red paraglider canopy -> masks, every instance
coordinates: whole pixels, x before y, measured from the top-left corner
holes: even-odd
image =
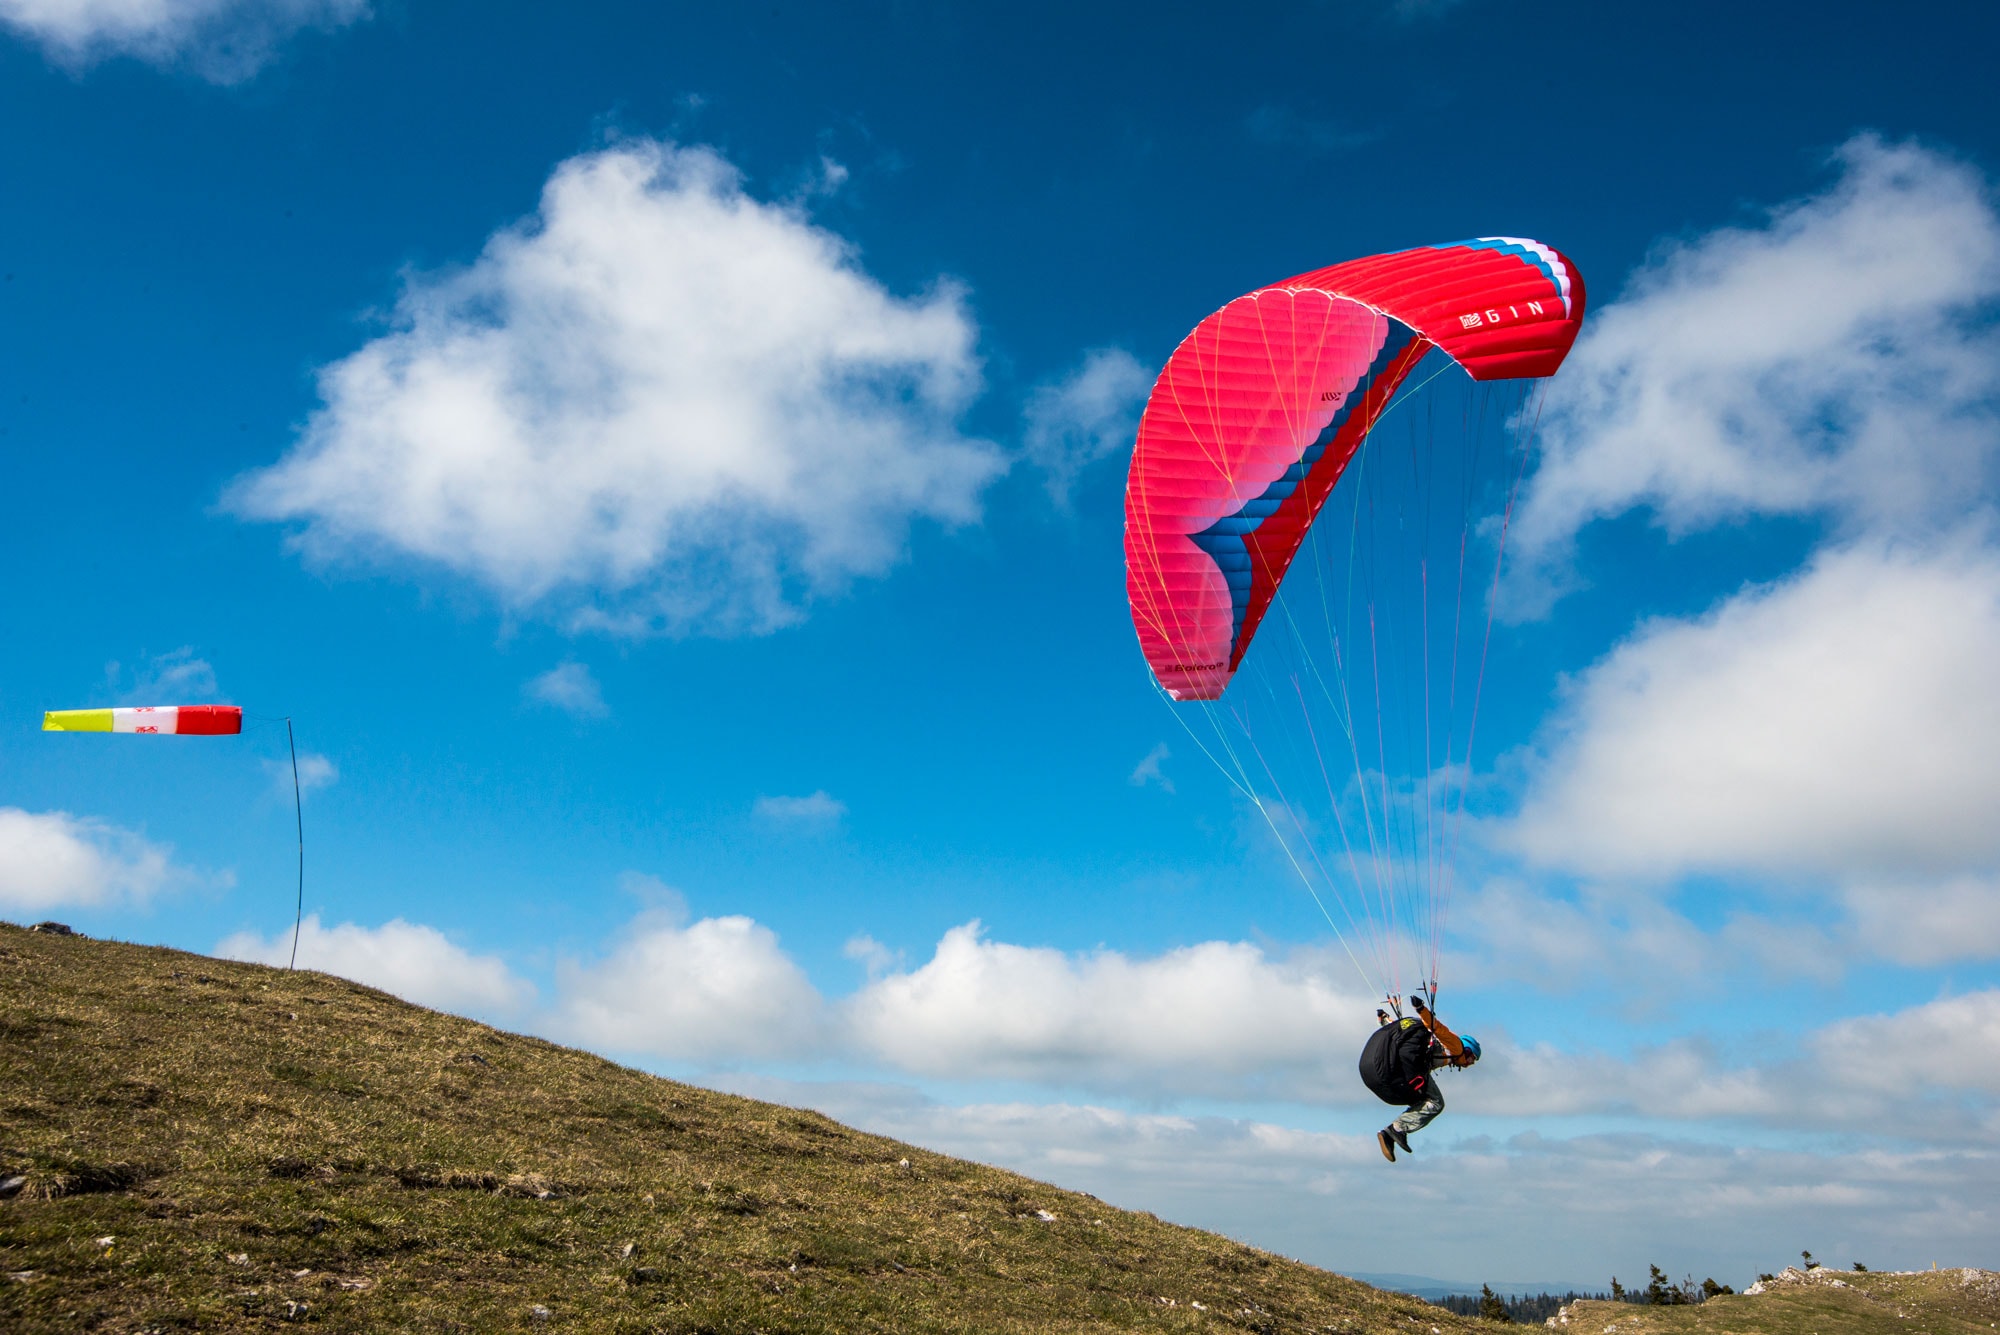
[[[1129,601],[1143,650],[1160,685],[1175,699],[1216,699],[1232,677],[1313,520],[1361,443],[1413,366],[1437,347],[1479,381],[1552,375],[1574,342],[1584,314],[1584,282],[1565,256],[1538,242],[1515,238],[1483,238],[1347,261],[1249,293],[1202,321],[1179,346],[1156,382],[1140,425],[1127,488],[1125,544]]]

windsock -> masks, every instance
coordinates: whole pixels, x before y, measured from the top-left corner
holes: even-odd
[[[234,735],[242,731],[242,711],[240,707],[223,705],[185,705],[48,711],[44,715],[43,730],[55,732],[103,732],[176,735]]]

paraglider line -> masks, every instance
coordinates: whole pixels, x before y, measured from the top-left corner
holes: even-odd
[[[1487,660],[1500,592],[1500,583],[1513,510],[1532,450],[1545,400],[1540,382],[1535,387],[1535,412],[1522,439],[1521,454],[1502,514],[1497,543],[1493,579],[1489,590],[1486,623],[1471,704],[1471,713],[1464,756],[1467,773],[1456,812],[1452,816],[1449,828],[1448,874],[1454,866],[1458,838],[1463,824],[1467,793],[1472,779],[1471,762]],[[1442,949],[1443,925],[1441,921],[1433,925],[1434,939],[1433,960]]]
[[[1265,758],[1245,717],[1240,713],[1235,713],[1237,722],[1251,751],[1261,766],[1279,803],[1285,810],[1299,836],[1300,840],[1326,884],[1331,888],[1336,882],[1320,855],[1316,841],[1311,838],[1300,817],[1296,807],[1286,794],[1274,770]],[[1332,926],[1332,920],[1321,897],[1308,878],[1306,887]],[[1346,901],[1341,900],[1352,929],[1360,930]]]
[[[1156,693],[1190,737],[1232,785],[1242,792],[1263,818],[1297,876],[1365,983],[1373,990],[1373,979],[1332,917],[1325,903],[1268,811],[1265,801],[1255,792],[1241,758],[1237,756],[1217,718],[1215,702],[1201,701],[1205,714],[1221,748],[1228,757],[1236,772],[1233,776],[1188,724],[1167,693],[1155,680]]]

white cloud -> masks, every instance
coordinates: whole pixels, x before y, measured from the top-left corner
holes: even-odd
[[[298,782],[301,790],[308,791],[329,787],[339,780],[338,766],[329,758],[321,754],[308,752],[300,755],[298,759]]]
[[[298,967],[336,975],[372,986],[419,1004],[443,1010],[508,1013],[521,1010],[534,1000],[534,989],[496,956],[472,954],[434,928],[396,918],[374,929],[347,922],[328,929],[316,914],[307,916],[300,927],[297,958]],[[247,930],[226,938],[213,950],[215,957],[284,966],[291,957],[293,932],[286,928],[267,939]]]
[[[617,884],[622,892],[639,900],[651,910],[678,922],[687,917],[687,905],[681,893],[658,876],[631,870],[619,873]]]
[[[823,829],[833,826],[843,819],[847,811],[846,805],[823,790],[818,790],[803,796],[759,796],[753,804],[752,814],[758,820],[776,825],[808,829]]]
[[[1163,764],[1171,755],[1166,743],[1162,742],[1155,745],[1137,765],[1128,777],[1128,783],[1137,787],[1155,785],[1170,794],[1175,792],[1174,783],[1163,772]]]
[[[829,1005],[767,927],[737,915],[686,922],[672,894],[625,926],[604,958],[560,963],[553,1003],[536,1014],[537,1029],[605,1052],[731,1066],[786,1059],[832,1060],[946,1080],[1014,1080],[1156,1101],[1195,1098],[1359,1108],[1370,1119],[1382,1106],[1358,1084],[1352,1063],[1372,1026],[1370,999],[1337,993],[1312,961],[1275,962],[1245,943],[1208,942],[1141,960],[1107,952],[1082,955],[982,941],[975,923],[947,932],[929,963],[909,972],[872,938],[855,937],[846,953],[870,965],[871,981],[842,1001]],[[1687,1037],[1607,1053],[1514,1042],[1504,1028],[1479,1027],[1488,1057],[1446,1087],[1459,1136],[1479,1117],[1605,1117],[1742,1127],[1757,1125],[1965,1145],[2000,1145],[2000,989],[1987,989],[1882,1014],[1850,1017],[1809,1032]],[[304,923],[298,962],[444,1009],[523,1013],[535,992],[497,957],[472,955],[432,928],[395,919],[379,928],[322,927],[316,915]],[[219,944],[217,956],[283,965],[290,950],[289,932],[266,938],[243,932]]]
[[[303,752],[297,756],[296,782],[300,792],[309,792],[333,786],[340,778],[338,765],[329,758],[319,753]],[[278,760],[266,760],[263,765],[275,786],[286,799],[292,798],[294,789],[294,771],[290,758]]]
[[[1563,1049],[1549,1043],[1514,1044],[1501,1032],[1486,1038],[1487,1057],[1473,1073],[1447,1089],[1453,1107],[1471,1115],[1493,1114],[1539,1118],[1587,1115],[1746,1125],[1992,1147],[2000,1146],[2000,1111],[1991,1100],[2000,1090],[2000,990],[1988,989],[1905,1008],[1895,1013],[1843,1018],[1804,1034],[1774,1029],[1713,1038],[1686,1036],[1613,1054]]]
[[[1853,1017],[1828,1025],[1810,1038],[1812,1063],[1828,1085],[1858,1094],[1878,1096],[1886,1108],[1909,1100],[1914,1092],[1925,1088],[2000,1094],[2000,990],[1986,990],[1943,999],[1890,1015]],[[1989,1131],[2000,1131],[2000,1120],[1988,1109]]]
[[[1123,348],[1108,347],[1088,350],[1080,366],[1062,379],[1035,387],[1024,406],[1023,448],[1028,460],[1045,473],[1049,495],[1065,508],[1078,476],[1091,464],[1127,449],[1134,439],[1140,411],[1154,376]]]
[[[1614,974],[1625,988],[1665,982],[1684,984],[1688,975],[1704,973],[1721,962],[1720,944],[1654,896],[1611,887],[1587,886],[1573,899],[1555,897],[1511,880],[1497,880],[1455,897],[1450,913],[1457,937],[1477,947],[1452,956],[1445,972],[1457,988],[1477,988],[1502,979],[1516,979],[1557,990],[1569,990]]]
[[[129,669],[115,660],[105,665],[106,686],[116,698],[128,704],[153,705],[211,702],[219,695],[219,685],[212,665],[197,655],[191,646],[183,646],[164,654],[148,656],[142,665]]]
[[[1241,1098],[1252,1087],[1318,1098],[1328,1087],[1353,1085],[1351,1064],[1371,1022],[1371,1002],[1336,989],[1324,970],[1309,962],[1274,962],[1249,943],[1208,942],[1140,960],[1107,950],[1085,955],[987,941],[975,921],[948,931],[923,967],[875,979],[843,1007],[857,1049],[904,1071],[955,1078],[1014,1078],[1101,1089],[1142,1088],[1158,1094],[1222,1091]]]
[[[212,82],[228,84],[249,78],[271,59],[281,41],[304,29],[332,30],[369,16],[368,0],[0,0],[0,25],[42,46],[51,58],[66,66],[79,67],[115,56],[130,56],[161,66],[185,65]]]
[[[1834,155],[1840,178],[1824,193],[1776,209],[1764,226],[1722,229],[1659,253],[1618,300],[1593,313],[1574,352],[1551,386],[1542,419],[1542,457],[1512,527],[1518,568],[1509,594],[1525,610],[1538,610],[1566,577],[1559,568],[1577,531],[1592,520],[1646,505],[1676,533],[1753,513],[1827,514],[1860,529],[1914,531],[1986,502],[1999,432],[1993,407],[2000,388],[2000,348],[1989,315],[2000,289],[2000,228],[1985,184],[1972,169],[1924,148],[1860,136]]]
[[[1865,881],[1847,887],[1843,896],[1852,921],[1852,939],[1856,946],[1888,960],[1914,967],[1925,967],[1960,960],[1988,960],[2000,958],[2000,872],[1950,876],[1941,881],[1904,883]]]
[[[879,976],[901,963],[902,957],[901,952],[893,951],[866,933],[851,936],[843,945],[842,952],[844,957],[862,964],[871,979]]]
[[[580,718],[602,718],[609,713],[599,684],[588,666],[580,662],[566,661],[524,683],[523,692],[529,698]]]
[[[163,889],[191,878],[171,862],[171,848],[151,843],[138,834],[96,820],[59,811],[36,813],[13,807],[0,807],[0,910],[32,914],[59,908],[102,906],[119,902],[142,902]]]
[[[299,523],[309,555],[416,558],[476,580],[511,607],[544,609],[576,626],[763,631],[798,618],[805,599],[892,566],[912,520],[974,521],[981,491],[1006,466],[996,446],[959,435],[955,420],[980,384],[975,328],[959,288],[945,281],[917,299],[894,297],[861,268],[851,247],[791,205],[762,203],[745,193],[739,174],[713,150],[637,140],[565,161],[550,178],[536,219],[499,231],[463,273],[412,276],[398,304],[394,329],[321,373],[322,406],[284,460],[237,481],[227,500],[242,516]]]
[[[1577,680],[1507,839],[1537,861],[1599,873],[1665,878],[1693,870],[1741,870],[1786,876],[1911,877],[1991,869],[2000,857],[2000,769],[2000,694],[2000,553],[1963,543],[1928,552],[1869,544],[1827,552],[1791,582],[1742,593],[1702,619],[1652,623]]]
[[[588,964],[565,962],[558,972],[559,1001],[551,1020],[557,1034],[606,1050],[676,1059],[728,1062],[817,1053],[823,1040],[821,998],[769,929],[744,916],[709,917],[684,926],[675,912],[655,910],[635,919],[607,958]]]
[[[1882,954],[1882,944],[1817,906],[1807,905],[1781,916],[1739,908],[1717,925],[1700,926],[1651,889],[1616,883],[1586,883],[1570,894],[1560,894],[1502,877],[1455,896],[1450,913],[1454,939],[1464,947],[1449,952],[1442,972],[1458,991],[1521,981],[1549,994],[1609,988],[1621,1001],[1646,1011],[1717,985],[1716,979],[1755,977],[1761,986],[1799,979],[1835,982],[1857,956]]]

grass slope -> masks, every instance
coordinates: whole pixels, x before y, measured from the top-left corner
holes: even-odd
[[[0,1330],[226,1331],[308,1323],[324,1330],[581,1330],[697,1332],[1188,1330],[1458,1332],[1477,1327],[1426,1304],[1045,1184],[851,1130],[818,1115],[665,1081],[571,1050],[416,1007],[344,980],[143,947],[34,933],[0,923],[0,1180],[0,1251]]]
[[[2000,1326],[2000,1273],[1975,1269],[1890,1273],[1790,1269],[1750,1293],[1715,1298],[1695,1306],[1643,1306],[1586,1300],[1567,1307],[1550,1323],[1565,1335],[1864,1335],[1892,1330],[1905,1335],[1989,1335]]]

